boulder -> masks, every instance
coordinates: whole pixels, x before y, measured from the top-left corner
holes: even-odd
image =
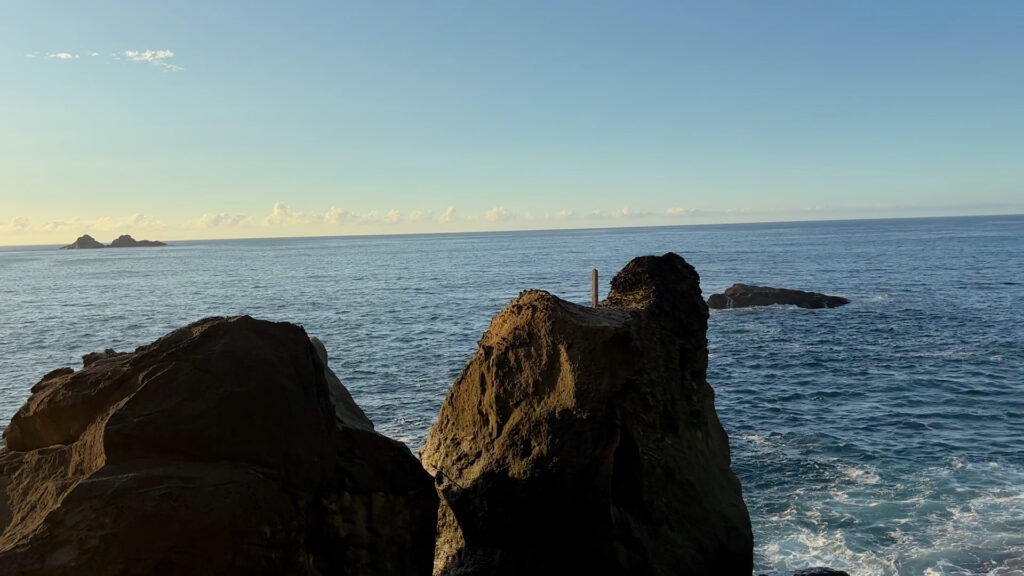
[[[245,574],[292,574],[427,575],[432,565],[438,500],[432,481],[406,446],[377,434],[348,394],[333,390],[325,352],[298,326],[243,317],[201,319],[127,355],[107,352],[87,356],[85,368],[54,370],[37,384],[4,433],[4,448],[0,450],[0,575]]]
[[[88,353],[82,356],[83,367],[88,367],[97,361],[121,355],[128,354],[124,352],[118,352],[113,349],[108,348],[101,352]]]
[[[724,293],[711,295],[707,301],[708,306],[713,309],[739,308],[776,305],[793,305],[803,308],[815,309],[820,308],[833,308],[850,303],[848,299],[837,296],[832,296],[814,292],[749,285],[737,283],[726,289]]]
[[[89,235],[86,234],[81,236],[73,243],[62,247],[61,249],[90,249],[105,248],[106,246],[99,242]]]
[[[677,254],[636,258],[614,278],[608,299],[595,309],[576,305],[543,291],[525,291],[493,319],[476,352],[451,389],[421,453],[422,463],[433,475],[442,499],[434,574],[543,575],[549,574],[748,575],[752,574],[752,532],[738,479],[731,470],[728,440],[715,412],[713,391],[706,381],[708,310],[701,296],[698,273]]]
[[[135,240],[131,235],[121,235],[110,244],[110,247],[149,247],[166,246],[166,244],[160,241],[142,240]]]

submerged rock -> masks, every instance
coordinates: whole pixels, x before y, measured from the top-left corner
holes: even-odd
[[[106,248],[106,246],[99,242],[89,235],[86,234],[81,236],[73,243],[62,247],[61,249],[89,249]]]
[[[716,309],[738,308],[777,305],[793,305],[803,308],[817,309],[822,308],[833,308],[850,303],[848,299],[837,296],[832,296],[814,292],[749,285],[737,283],[726,289],[724,293],[711,295],[707,301],[708,307]]]
[[[728,440],[715,412],[713,391],[706,381],[708,312],[700,291],[698,273],[678,255],[636,258],[613,279],[610,296],[597,308],[581,307],[542,291],[524,292],[493,319],[478,349],[449,392],[420,456],[442,496],[435,574],[539,575],[543,574],[750,575],[752,571],[752,533],[739,482],[731,470]]]
[[[830,568],[805,568],[802,570],[795,570],[791,572],[759,572],[757,576],[851,576],[841,570],[834,570]]]
[[[144,240],[135,240],[131,235],[121,235],[110,244],[110,247],[151,247],[166,246],[166,244],[160,241]]]
[[[429,574],[432,565],[438,499],[432,481],[405,445],[379,435],[347,394],[332,390],[325,352],[298,326],[243,317],[206,319],[175,331],[127,355],[108,352],[87,356],[83,370],[54,370],[32,389],[32,395],[4,431],[4,447],[0,452],[0,575],[199,574]]]

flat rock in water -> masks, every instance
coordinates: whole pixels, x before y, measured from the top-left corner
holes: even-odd
[[[677,254],[633,259],[613,280],[609,298],[597,308],[582,307],[541,291],[525,291],[493,319],[476,352],[451,389],[421,453],[423,464],[434,476],[442,498],[435,574],[542,575],[582,574],[667,576],[752,574],[752,533],[738,478],[731,472],[728,440],[715,412],[713,391],[706,381],[708,313],[696,271]]]
[[[103,352],[86,356],[82,370],[60,369],[46,375],[4,432],[4,448],[0,449],[0,576],[72,576],[145,574],[302,575],[342,574],[427,576],[432,567],[438,500],[432,480],[406,446],[374,432],[369,421],[327,367],[325,350],[298,326],[243,317],[205,319],[175,331],[132,353]]]
[[[777,305],[793,305],[803,308],[815,309],[820,308],[835,308],[849,303],[848,299],[837,296],[832,296],[814,292],[749,285],[737,283],[726,289],[724,293],[711,295],[706,302],[711,309],[722,309]]]

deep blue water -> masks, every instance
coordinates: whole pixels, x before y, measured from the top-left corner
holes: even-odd
[[[447,391],[495,313],[523,289],[543,288],[575,302],[589,303],[589,269],[601,270],[603,295],[611,276],[635,255],[676,251],[699,269],[705,295],[741,281],[846,295],[853,303],[837,310],[806,310],[784,307],[711,312],[709,376],[754,524],[757,569],[783,569],[825,564],[861,575],[1024,575],[1024,238],[1024,216],[827,222],[359,238],[282,239],[176,243],[166,248],[60,252],[52,247],[0,248],[0,428],[6,424],[44,372],[63,365],[79,366],[81,354],[106,348],[128,350],[203,316],[241,314],[299,323],[326,343],[333,368],[380,430],[418,449]]]

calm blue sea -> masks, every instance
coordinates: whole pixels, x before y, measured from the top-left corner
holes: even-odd
[[[299,323],[326,343],[333,368],[381,431],[418,449],[448,389],[495,313],[523,289],[542,288],[579,303],[589,303],[589,269],[600,269],[603,296],[612,275],[636,255],[676,251],[698,268],[706,295],[739,281],[818,291],[847,296],[853,304],[829,311],[781,307],[711,312],[709,376],[754,524],[758,570],[828,565],[859,575],[1024,575],[1024,239],[1024,216],[990,217],[795,223],[415,236],[179,242],[167,248],[61,252],[52,247],[0,248],[0,427],[5,425],[43,373],[60,366],[80,366],[80,355],[105,348],[131,349],[203,316],[240,314]]]

